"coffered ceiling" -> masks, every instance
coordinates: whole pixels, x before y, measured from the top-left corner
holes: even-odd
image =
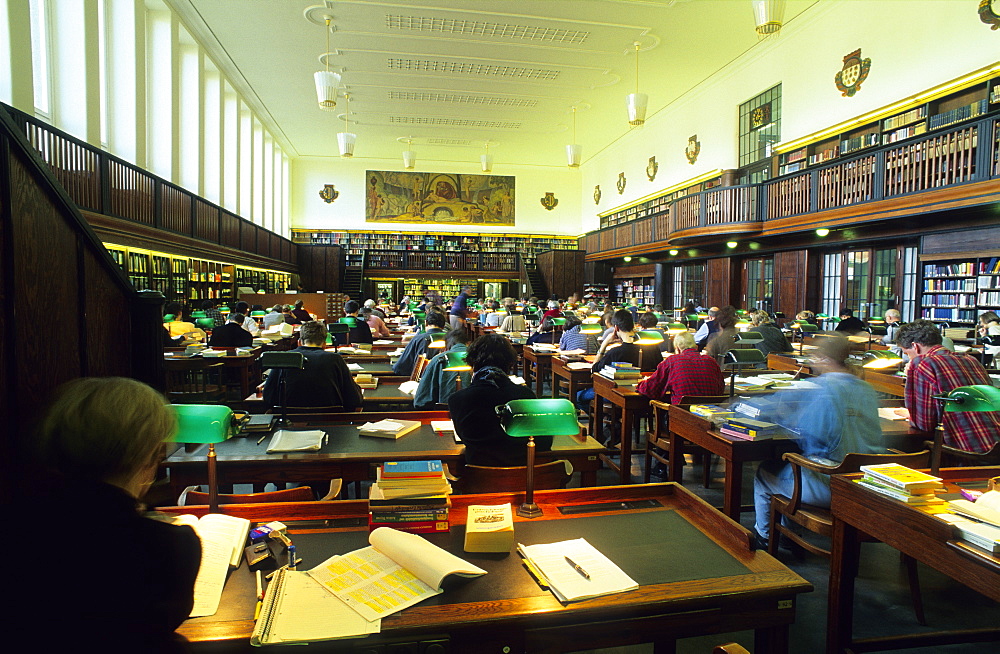
[[[168,0],[185,24],[293,156],[337,156],[336,132],[344,131],[345,103],[341,98],[334,113],[318,110],[312,74],[326,67],[342,74],[342,92],[350,93],[350,130],[358,135],[355,157],[398,160],[406,146],[398,140],[410,138],[419,161],[477,161],[487,141],[499,167],[503,164],[565,166],[564,146],[572,141],[572,107],[577,107],[577,142],[583,145],[584,161],[628,132],[624,96],[636,89],[634,41],[640,43],[639,88],[650,96],[649,117],[758,43],[749,0],[428,0],[424,2],[382,2],[362,0]],[[787,25],[817,0],[789,0],[785,15]],[[331,17],[330,52],[326,53],[325,16]]]

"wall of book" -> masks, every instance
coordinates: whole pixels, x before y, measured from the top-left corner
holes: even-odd
[[[925,261],[923,267],[923,292],[921,298],[921,316],[928,320],[970,327],[978,321],[978,317],[983,311],[1000,311],[1000,256],[936,261]]]
[[[427,287],[429,291],[436,291],[446,303],[458,296],[463,286],[467,285],[471,287],[478,298],[482,298],[483,282],[506,282],[510,280],[484,280],[461,278],[404,278],[402,282],[402,294],[409,297],[411,301],[420,302],[424,298],[423,286]]]
[[[614,280],[613,289],[612,302],[623,304],[629,303],[633,298],[637,301],[639,305],[651,305],[656,304],[654,282],[654,277],[635,277],[637,278],[618,279]]]
[[[592,300],[599,304],[606,304],[610,299],[609,288],[608,284],[598,283],[590,283],[584,285],[584,294],[582,299],[586,302],[588,302]]]
[[[947,128],[963,122],[975,119],[1000,108],[1000,78],[995,78],[957,91],[941,98],[911,107],[897,114],[859,126],[851,130],[778,155],[776,159],[777,172],[778,176],[792,173],[870,148],[895,143],[936,130]]]

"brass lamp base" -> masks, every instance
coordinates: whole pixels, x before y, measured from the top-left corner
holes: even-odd
[[[519,506],[516,513],[519,517],[523,517],[531,519],[540,517],[544,514],[537,504],[533,502],[529,503],[525,502]]]

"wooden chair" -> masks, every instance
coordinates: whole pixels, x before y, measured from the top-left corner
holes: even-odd
[[[460,494],[525,491],[527,466],[505,467],[493,467],[470,465],[465,465],[462,471],[462,476],[455,482],[455,491]],[[557,489],[565,488],[573,472],[572,464],[565,460],[555,460],[534,466],[534,490]]]
[[[222,403],[225,398],[225,388],[221,382],[221,373],[224,363],[196,357],[184,359],[164,359],[165,385],[165,396],[173,403]]]
[[[409,378],[410,381],[419,381],[429,361],[428,357],[424,354],[419,354],[416,360],[413,369]]]
[[[924,441],[924,446],[931,450],[931,459],[930,466],[932,474],[936,474],[941,467],[962,467],[987,466],[1000,464],[1000,440],[996,443],[987,452],[980,453],[963,450],[943,444],[943,432],[940,428],[934,432],[934,441]]]
[[[665,402],[653,400],[649,402],[652,409],[651,428],[647,433],[647,441],[645,450],[644,483],[649,483],[652,461],[655,460],[669,467],[666,452],[670,445],[670,435],[668,427],[668,412],[670,404]],[[686,445],[685,452],[696,456],[701,455],[703,467],[703,485],[706,489],[710,486],[711,464],[711,454],[702,448]],[[727,394],[717,396],[685,396],[678,406],[687,407],[698,404],[716,404],[730,400]],[[664,452],[657,452],[657,448]]]
[[[772,495],[770,508],[768,553],[774,556],[777,551],[779,539],[783,535],[806,550],[814,554],[830,557],[831,552],[807,541],[790,527],[782,524],[782,518],[799,525],[807,530],[829,538],[833,532],[833,520],[830,509],[807,504],[801,501],[803,468],[825,475],[852,473],[858,472],[861,466],[886,463],[896,463],[913,468],[926,468],[929,463],[930,451],[924,450],[914,453],[893,452],[888,454],[871,454],[849,453],[841,463],[835,466],[824,465],[813,461],[798,453],[785,453],[782,458],[792,465],[794,485],[791,497]],[[919,624],[926,625],[915,560],[908,556],[900,555],[907,570],[912,601]]]
[[[219,494],[219,504],[253,504],[279,502],[292,502],[315,501],[313,489],[308,486],[301,486],[295,488],[245,494]],[[182,492],[177,501],[178,506],[197,505],[208,504],[209,493],[196,490],[199,486],[189,486]],[[329,501],[337,499],[342,487],[342,479],[330,479],[329,491],[318,501]]]
[[[737,643],[733,642],[716,646],[713,650],[713,654],[750,654],[746,649]]]

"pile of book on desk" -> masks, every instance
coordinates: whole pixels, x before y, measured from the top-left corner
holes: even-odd
[[[355,381],[361,389],[376,389],[378,385],[378,378],[369,373],[360,373],[355,376]]]
[[[985,550],[994,555],[1000,554],[1000,491],[992,490],[982,493],[963,490],[962,494],[968,499],[957,499],[948,502],[948,509],[953,513],[937,515],[954,526],[960,539]]]
[[[641,378],[641,372],[639,367],[627,362],[614,362],[605,366],[599,373],[602,376],[616,381],[625,380],[637,380]]]
[[[388,527],[413,533],[437,533],[450,531],[449,512],[451,487],[445,476],[442,461],[408,461],[404,462],[387,462],[378,468],[377,481],[371,485],[369,497],[369,531],[381,527]]]
[[[763,440],[773,438],[780,433],[780,426],[775,423],[761,421],[748,418],[740,417],[733,415],[725,420],[721,425],[719,429],[720,433],[745,440]]]
[[[944,501],[936,496],[935,491],[945,488],[940,478],[894,463],[887,463],[859,467],[865,476],[855,481],[868,489],[911,505],[920,506],[943,505]]]
[[[732,418],[735,414],[733,410],[717,405],[693,405],[688,408],[691,413],[710,420],[717,423],[721,423]]]

